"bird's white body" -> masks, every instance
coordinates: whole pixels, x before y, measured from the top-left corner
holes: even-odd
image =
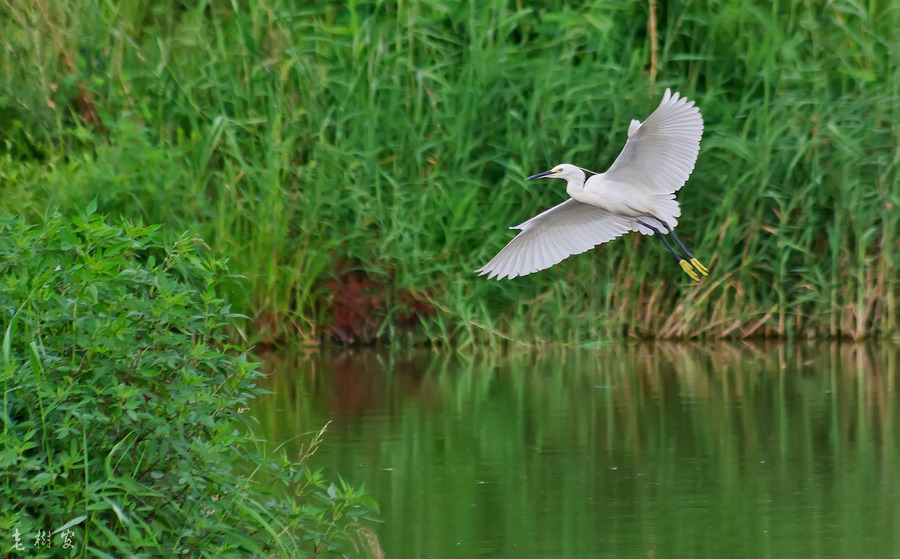
[[[617,159],[606,172],[587,177],[584,170],[572,164],[561,164],[548,171],[528,178],[547,177],[565,179],[570,199],[513,228],[522,231],[489,262],[477,272],[501,279],[507,277],[512,278],[545,269],[571,255],[581,253],[631,231],[649,235],[671,232],[677,226],[680,208],[674,194],[688,179],[696,161],[703,129],[702,117],[694,104],[667,89],[660,105],[643,124],[635,120],[629,126],[628,141]],[[705,268],[697,262],[698,270],[705,274]],[[686,272],[697,278],[682,264]]]
[[[633,185],[606,178],[603,173],[590,177],[586,181],[582,179],[568,182],[566,190],[570,197],[581,203],[590,204],[605,210],[610,213],[626,217],[637,218],[651,214],[656,215],[667,221],[673,229],[677,223],[677,215],[661,217],[670,212],[673,206],[678,207],[673,194],[637,196],[633,194]]]

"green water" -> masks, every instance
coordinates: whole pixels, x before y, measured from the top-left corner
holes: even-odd
[[[270,356],[272,395],[258,402],[255,411],[266,432],[279,442],[332,422],[313,462],[365,488],[380,504],[383,523],[374,527],[388,558],[783,557],[900,557],[900,501],[894,491],[900,475],[897,380],[900,351],[897,347],[850,345],[783,346],[685,346],[660,344],[622,346],[599,350],[499,356],[451,356],[434,353],[383,354],[363,352],[314,356]]]

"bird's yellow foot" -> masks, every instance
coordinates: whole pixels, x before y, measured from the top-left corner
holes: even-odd
[[[690,262],[692,266],[704,276],[708,276],[708,269],[702,264],[701,264],[697,258],[691,258]]]
[[[694,281],[700,281],[699,277],[696,272],[688,261],[682,259],[678,261],[680,265],[686,274],[690,276]]]

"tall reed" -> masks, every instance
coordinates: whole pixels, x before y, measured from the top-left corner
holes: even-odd
[[[525,4],[433,1],[298,4],[281,0],[188,6],[166,2],[143,6],[76,0],[65,6],[44,1],[8,3],[0,23],[0,47],[16,55],[0,58],[0,125],[3,210],[43,215],[48,204],[67,209],[97,195],[101,210],[164,224],[173,235],[196,230],[246,278],[228,293],[237,308],[255,318],[254,339],[323,338],[337,302],[327,280],[352,272],[369,281],[381,335],[398,339],[411,302],[429,308],[414,339],[471,344],[584,342],[613,337],[890,336],[898,327],[898,133],[900,99],[898,10],[887,1],[793,2],[705,1],[673,6],[641,1]],[[507,228],[564,199],[561,185],[524,183],[520,178],[565,160],[602,171],[619,153],[629,120],[648,115],[668,86],[697,101],[707,128],[695,173],[680,194],[684,212],[679,233],[714,271],[701,285],[689,284],[655,239],[631,237],[566,261],[550,270],[510,282],[490,282],[471,274],[512,236]]]

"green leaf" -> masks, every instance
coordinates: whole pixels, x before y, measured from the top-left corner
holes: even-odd
[[[83,522],[84,520],[88,518],[87,515],[82,515],[73,519],[59,528],[54,531],[53,534],[57,534]]]

